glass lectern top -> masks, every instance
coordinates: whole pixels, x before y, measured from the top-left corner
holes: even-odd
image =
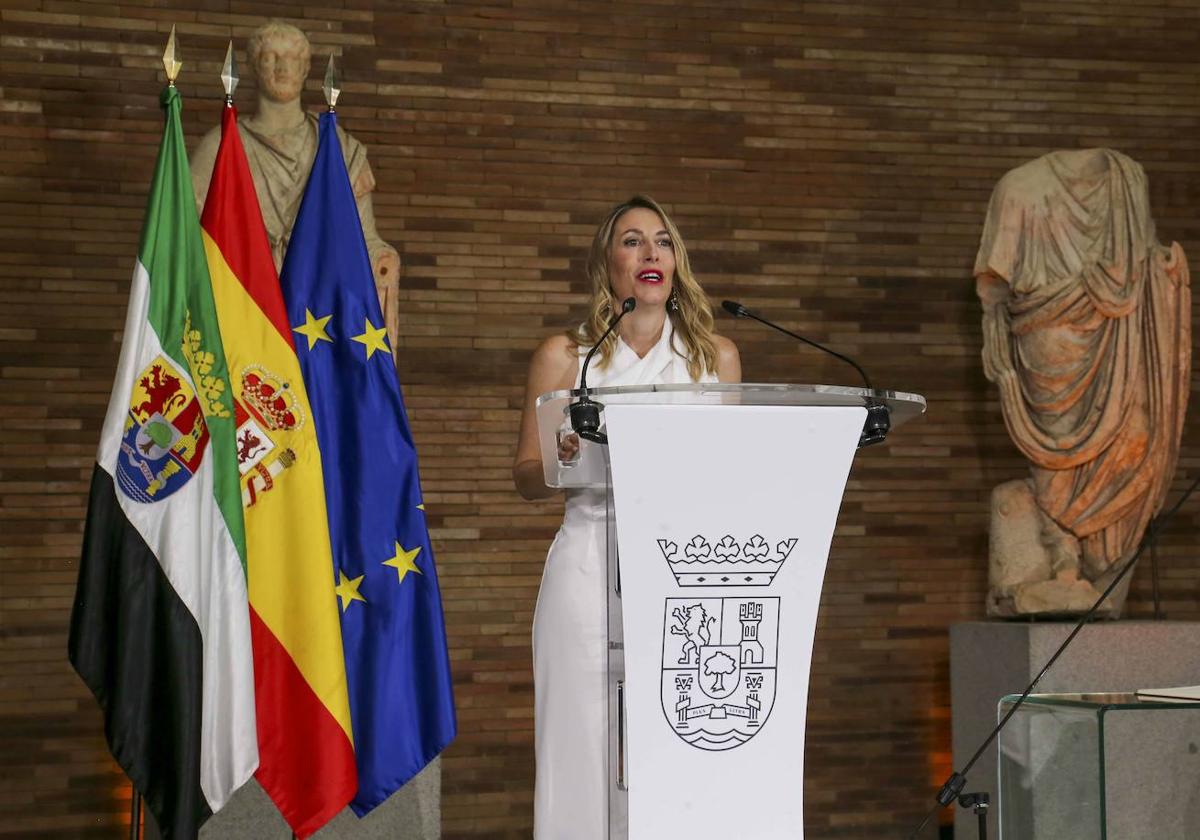
[[[585,393],[593,401],[605,405],[643,404],[773,406],[864,406],[870,401],[886,405],[889,409],[892,430],[926,410],[926,401],[922,396],[910,393],[839,386],[743,383],[701,383],[624,386],[588,388]],[[578,455],[570,461],[558,461],[558,440],[571,433],[568,409],[585,391],[576,389],[547,392],[537,399],[536,408],[545,481],[549,487],[578,488],[606,486],[607,474],[602,446],[581,440]]]
[[[1137,710],[1175,710],[1183,708],[1200,708],[1200,701],[1156,697],[1132,692],[1094,692],[1090,693],[1065,693],[1031,694],[1025,699],[1023,705],[1046,707],[1053,707],[1064,710],[1080,710],[1089,714],[1096,711]],[[1001,714],[1006,711],[1020,699],[1019,693],[1002,697],[1000,702]]]

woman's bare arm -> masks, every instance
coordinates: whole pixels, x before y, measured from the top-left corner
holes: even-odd
[[[513,472],[514,484],[522,497],[532,500],[551,497],[557,490],[545,485],[539,441],[535,404],[538,396],[549,391],[573,388],[578,365],[577,347],[561,334],[545,339],[534,353],[530,364]]]

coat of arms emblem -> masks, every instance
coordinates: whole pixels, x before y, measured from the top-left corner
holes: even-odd
[[[239,395],[235,401],[236,439],[239,471],[242,477],[242,497],[244,507],[254,506],[262,494],[273,489],[281,473],[296,462],[296,455],[292,449],[281,443],[282,438],[304,426],[305,414],[288,383],[260,365],[250,365],[242,371],[239,381]]]
[[[780,598],[759,596],[755,597],[699,597],[666,599],[664,626],[661,689],[663,711],[676,734],[691,746],[710,751],[728,750],[747,742],[765,723],[775,700]],[[727,534],[714,544],[699,534],[680,547],[674,540],[660,539],[656,542],[680,588],[737,588],[743,591],[769,587],[799,541],[793,536],[772,544],[757,534],[742,542]]]
[[[661,690],[663,710],[671,727],[682,740],[700,749],[715,751],[732,749],[748,741],[765,724],[775,698],[779,613],[779,599],[773,597],[735,598],[667,598],[664,628]]]
[[[117,484],[125,495],[138,502],[149,503],[162,500],[182,488],[199,468],[209,441],[209,433],[200,404],[187,377],[165,356],[159,355],[137,376],[132,392],[116,466]]]

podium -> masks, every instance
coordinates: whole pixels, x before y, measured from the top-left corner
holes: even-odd
[[[834,386],[714,383],[590,388],[585,395],[601,404],[608,446],[581,440],[578,456],[559,462],[557,441],[570,431],[567,409],[584,391],[555,391],[537,400],[540,447],[548,487],[606,490],[608,657],[608,837],[621,840],[658,838],[792,840],[803,837],[804,736],[812,647],[826,560],[845,484],[870,403],[889,407],[892,429],[926,410],[920,395]]]

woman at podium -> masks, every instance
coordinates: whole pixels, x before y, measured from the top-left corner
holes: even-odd
[[[593,290],[587,319],[580,326],[542,341],[531,359],[514,468],[515,486],[525,499],[544,499],[557,491],[544,483],[535,408],[537,397],[549,391],[579,388],[582,359],[598,341],[631,296],[637,303],[600,347],[587,372],[587,387],[741,381],[740,358],[733,342],[713,332],[713,313],[707,297],[692,273],[684,243],[671,219],[651,197],[636,196],[612,209],[595,233],[585,267]],[[533,621],[536,777],[535,796],[535,840],[589,840],[607,838],[607,733],[605,720],[607,647],[605,527],[606,507],[603,490],[572,490],[567,493],[564,521],[549,550]],[[560,436],[559,459],[568,463],[579,451],[579,439],[569,432]]]

